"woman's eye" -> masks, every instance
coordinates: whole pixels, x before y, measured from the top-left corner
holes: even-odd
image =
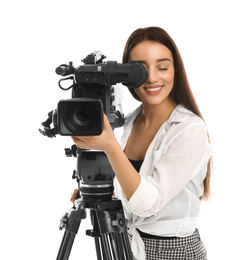
[[[164,70],[168,70],[168,68],[164,68],[166,67],[162,68],[159,68],[159,70],[166,71]]]

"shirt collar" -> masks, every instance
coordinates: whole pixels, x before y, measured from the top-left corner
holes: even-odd
[[[188,118],[189,117],[193,115],[193,112],[184,107],[182,104],[178,104],[173,111],[169,119],[167,120],[171,122],[169,123],[178,123],[182,122]]]

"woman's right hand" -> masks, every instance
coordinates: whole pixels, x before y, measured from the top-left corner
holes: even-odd
[[[73,193],[71,195],[70,201],[74,204],[76,199],[79,199],[80,198],[79,191],[78,189],[74,189]]]

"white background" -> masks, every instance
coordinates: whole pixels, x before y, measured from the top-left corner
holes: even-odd
[[[63,232],[58,230],[59,219],[72,206],[69,200],[72,190],[77,186],[71,177],[76,162],[74,158],[65,158],[64,148],[72,145],[71,138],[58,136],[52,140],[39,134],[38,129],[43,121],[47,118],[47,113],[56,107],[59,100],[70,98],[71,93],[60,90],[57,84],[60,77],[53,72],[58,65],[72,61],[77,66],[86,55],[96,50],[100,50],[111,60],[121,61],[124,45],[131,32],[137,28],[147,26],[159,26],[167,30],[176,43],[182,55],[190,83],[208,127],[214,152],[214,173],[211,203],[203,203],[202,213],[199,220],[199,229],[211,260],[226,259],[249,259],[251,255],[251,174],[252,148],[251,99],[252,42],[251,31],[251,6],[249,1],[162,1],[98,1],[64,1],[24,1],[3,1],[0,6],[1,44],[0,74],[1,90],[0,114],[1,118],[1,173],[0,177],[1,207],[1,243],[0,258],[5,260],[14,259],[40,260],[56,258]],[[96,259],[93,240],[85,235],[85,230],[92,227],[89,218],[83,220],[73,247],[70,259]],[[124,101],[123,106],[125,115],[138,104],[128,93],[126,87],[124,91]],[[115,133],[120,138],[120,129]]]

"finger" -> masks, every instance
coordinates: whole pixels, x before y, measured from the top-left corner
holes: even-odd
[[[73,204],[74,203],[76,198],[75,198],[73,194],[72,193],[70,200]]]
[[[76,137],[72,136],[72,139],[77,146],[77,147],[85,149],[87,149],[86,143],[84,142],[85,141]]]
[[[77,141],[78,142],[82,140],[76,136],[71,136],[74,142],[76,142]]]
[[[105,113],[104,114],[104,122],[109,123],[108,117],[107,117]]]
[[[79,198],[79,193],[78,189],[74,189],[73,194],[72,192],[70,200],[73,204],[75,201],[75,200]]]

